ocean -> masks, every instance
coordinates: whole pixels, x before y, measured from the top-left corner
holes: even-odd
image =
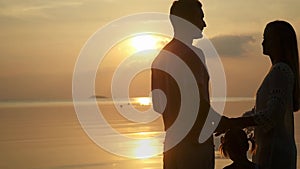
[[[133,169],[162,169],[162,148],[163,138],[154,136],[160,136],[163,132],[163,128],[161,116],[148,123],[136,123],[128,120],[118,113],[117,108],[109,101],[100,100],[97,105],[108,124],[100,124],[92,120],[88,126],[82,126],[78,118],[72,101],[68,100],[59,100],[55,101],[8,101],[0,103],[0,168],[3,169]],[[230,117],[237,117],[244,111],[250,109],[253,104],[253,100],[238,99],[230,101],[226,104],[224,114]],[[231,161],[220,156],[219,152],[216,149],[216,169],[221,169],[225,166],[231,163]],[[148,100],[138,99],[132,104],[137,110],[144,111],[150,107]],[[295,136],[298,148],[300,141],[300,116],[299,112],[295,114]],[[84,129],[95,129],[95,136],[101,138],[100,143],[95,139],[91,139]],[[127,142],[122,140],[108,132],[108,128],[112,129],[121,136],[127,138]],[[122,103],[117,105],[123,109],[131,104]],[[219,142],[219,138],[215,138],[215,143],[217,148]],[[150,140],[143,140],[142,138],[154,138]],[[298,154],[298,164],[299,160],[300,154]]]

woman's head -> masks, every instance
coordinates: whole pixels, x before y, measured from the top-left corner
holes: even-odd
[[[294,111],[297,111],[299,108],[299,58],[297,40],[296,34],[293,28],[289,23],[285,21],[280,21],[279,20],[268,23],[264,31],[264,40],[262,44],[263,46],[263,53],[270,56],[271,60],[275,60],[278,62],[284,62],[290,66],[293,71],[295,77],[294,92]]]
[[[226,157],[230,157],[234,162],[237,158],[245,157],[246,154],[249,149],[249,141],[251,141],[252,145],[252,153],[255,149],[255,144],[253,139],[252,138],[248,138],[246,133],[243,130],[239,129],[230,129],[230,130],[226,132],[224,137],[221,138],[221,142],[220,149],[221,153]]]

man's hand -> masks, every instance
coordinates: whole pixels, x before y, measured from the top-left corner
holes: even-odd
[[[219,136],[224,133],[229,129],[230,129],[232,125],[230,119],[228,117],[224,116],[223,115],[218,126],[215,131],[215,136]]]

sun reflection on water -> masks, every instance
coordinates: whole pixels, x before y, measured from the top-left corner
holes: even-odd
[[[146,139],[136,139],[133,144],[132,153],[133,151],[133,156],[139,159],[144,159],[152,157],[158,155],[162,152],[162,147],[163,147],[161,139],[154,137],[149,137],[149,136],[154,134],[150,132],[148,135],[147,132],[141,132],[136,134],[139,135],[143,136],[143,138],[148,138]]]

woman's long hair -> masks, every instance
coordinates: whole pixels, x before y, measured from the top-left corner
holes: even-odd
[[[293,99],[293,108],[294,112],[298,111],[299,109],[299,55],[298,50],[297,39],[295,31],[289,22],[276,20],[267,24],[266,29],[267,27],[270,31],[276,33],[272,35],[279,36],[280,44],[282,48],[281,53],[282,61],[289,65],[293,72],[294,76],[294,80]]]

